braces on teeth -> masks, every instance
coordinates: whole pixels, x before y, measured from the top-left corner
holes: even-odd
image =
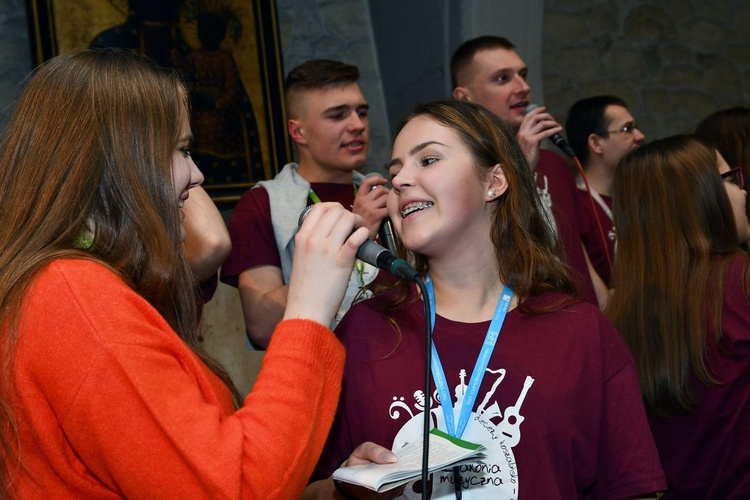
[[[410,214],[423,209],[428,208],[435,204],[432,202],[420,202],[410,206],[401,211],[402,218],[407,216]]]

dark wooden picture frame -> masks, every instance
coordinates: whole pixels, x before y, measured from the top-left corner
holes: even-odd
[[[272,178],[291,157],[290,144],[284,119],[283,75],[275,0],[27,0],[27,5],[32,53],[36,65],[58,54],[90,47],[112,46],[139,50],[162,65],[180,70],[191,92],[191,127],[196,140],[190,149],[205,178],[204,187],[218,205],[231,208],[243,192],[259,180]]]

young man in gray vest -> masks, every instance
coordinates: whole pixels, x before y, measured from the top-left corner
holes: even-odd
[[[285,95],[289,134],[296,145],[299,161],[287,164],[273,180],[260,182],[244,194],[233,211],[229,225],[232,242],[232,252],[222,267],[221,280],[239,289],[248,338],[255,347],[266,348],[276,323],[281,320],[285,308],[296,232],[300,214],[308,205],[323,201],[336,201],[363,217],[374,238],[381,222],[386,216],[386,179],[378,176],[365,178],[356,171],[365,164],[369,138],[368,104],[357,82],[359,75],[358,67],[331,60],[311,60],[294,68],[285,79]],[[378,269],[358,260],[346,296],[332,327],[337,323],[361,288],[373,281],[378,274]]]

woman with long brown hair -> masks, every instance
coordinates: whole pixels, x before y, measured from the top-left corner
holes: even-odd
[[[134,54],[118,51],[84,51],[58,56],[36,69],[21,95],[0,146],[0,327],[2,374],[0,390],[1,494],[23,498],[88,498],[139,497],[144,498],[293,497],[301,494],[326,437],[338,399],[344,350],[327,327],[342,298],[358,246],[367,238],[367,230],[352,231],[362,220],[337,205],[323,204],[312,211],[299,232],[285,321],[279,324],[252,393],[242,402],[225,370],[204,352],[195,314],[194,279],[183,250],[182,207],[190,189],[203,181],[188,152],[191,137],[185,88],[175,75]]]
[[[750,238],[750,229],[745,211],[746,193],[741,169],[731,169],[717,152],[689,136],[676,136],[653,142],[623,157],[615,173],[613,213],[619,248],[614,268],[614,291],[606,312],[627,341],[636,360],[644,402],[668,482],[665,498],[747,498],[750,494],[750,329],[750,304],[748,300],[748,258],[739,245]]]
[[[386,291],[352,307],[335,331],[347,348],[344,387],[336,421],[318,469],[318,476],[328,476],[356,444],[366,440],[396,450],[407,443],[420,441],[425,413],[432,426],[488,448],[482,464],[466,464],[453,470],[435,472],[427,486],[418,481],[408,484],[402,495],[412,499],[427,490],[432,498],[530,498],[626,497],[653,493],[663,487],[662,475],[640,397],[633,360],[624,342],[598,308],[574,297],[569,272],[541,205],[532,173],[511,131],[496,115],[479,105],[458,101],[437,101],[418,106],[400,124],[393,148],[390,170],[393,186],[388,196],[388,210],[406,257],[427,280],[423,297],[413,286]],[[431,372],[436,390],[426,395],[423,386],[426,355],[424,300],[432,305],[434,320]],[[355,493],[353,485],[340,484],[346,492]]]

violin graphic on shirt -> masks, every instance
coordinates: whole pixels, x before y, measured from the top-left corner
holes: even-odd
[[[466,386],[466,369],[461,369],[459,373],[460,383],[456,388],[455,395],[457,399],[462,399],[465,394]]]

